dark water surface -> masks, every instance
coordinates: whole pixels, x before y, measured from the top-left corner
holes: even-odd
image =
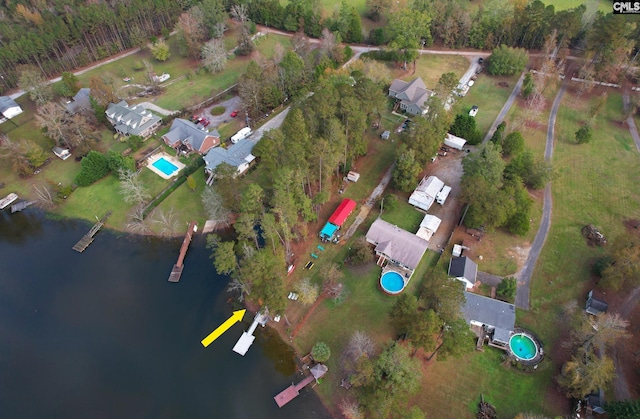
[[[19,214],[0,213],[0,417],[7,418],[329,418],[316,395],[308,389],[283,409],[278,409],[273,396],[301,377],[294,372],[293,355],[276,336],[259,327],[256,332],[257,340],[244,358],[232,351],[232,347],[254,317],[248,312],[242,324],[237,324],[206,349],[199,342],[232,314],[232,308],[227,304],[226,281],[215,274],[201,235],[197,235],[187,255],[181,282],[177,284],[166,282],[182,240],[162,241],[119,236],[103,231],[82,255],[70,249],[89,229],[90,225],[79,222],[45,220],[41,215],[29,210]]]

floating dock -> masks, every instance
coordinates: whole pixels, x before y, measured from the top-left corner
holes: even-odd
[[[183,240],[178,259],[176,263],[173,267],[168,280],[170,282],[174,282],[176,283],[180,281],[181,276],[184,266],[183,262],[194,233],[197,231],[197,225],[196,221],[192,221],[189,225],[188,229]]]
[[[78,252],[82,252],[94,241],[94,237],[102,227],[106,221],[112,213],[111,211],[108,211],[90,230],[80,241],[73,246],[73,250]]]
[[[22,201],[15,204],[11,205],[10,209],[11,213],[19,212],[36,203],[36,201]]]
[[[301,390],[309,384],[319,379],[327,373],[328,369],[324,364],[317,364],[311,368],[311,375],[307,376],[301,381],[297,384],[293,384],[274,397],[274,399],[280,408],[282,407],[298,396]]]
[[[240,338],[234,346],[233,351],[243,356],[244,356],[254,341],[256,337],[252,335],[259,324],[264,327],[268,319],[268,315],[257,312],[253,322],[248,331],[244,332],[243,333]]]

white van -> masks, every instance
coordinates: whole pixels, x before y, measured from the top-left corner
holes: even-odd
[[[253,132],[250,127],[245,127],[240,130],[235,134],[231,137],[231,142],[235,144],[237,142],[250,136]]]

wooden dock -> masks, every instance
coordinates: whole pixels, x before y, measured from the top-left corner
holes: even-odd
[[[188,229],[183,240],[178,259],[176,263],[173,267],[168,280],[170,282],[179,282],[181,277],[184,266],[183,262],[194,233],[197,231],[197,226],[196,221],[192,221],[189,225]]]
[[[82,237],[82,239],[73,246],[73,250],[78,252],[82,252],[94,241],[94,237],[103,226],[106,221],[112,213],[111,211],[108,211],[90,230],[86,235]]]
[[[10,209],[11,213],[19,212],[36,203],[36,201],[21,201],[21,202],[11,205]]]
[[[274,397],[274,399],[280,408],[288,403],[299,395],[300,391],[309,384],[313,382],[318,380],[325,375],[328,370],[326,366],[322,364],[317,364],[311,368],[311,375],[307,376],[301,381],[297,384],[293,384]]]

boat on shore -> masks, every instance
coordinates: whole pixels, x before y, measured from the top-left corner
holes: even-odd
[[[18,199],[18,195],[14,193],[10,193],[0,201],[0,210],[4,209],[5,208]]]

